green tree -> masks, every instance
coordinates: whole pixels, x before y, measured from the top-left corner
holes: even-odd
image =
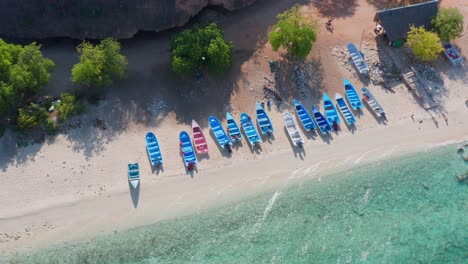
[[[448,42],[458,37],[463,31],[464,17],[457,8],[451,7],[453,8],[444,8],[440,9],[436,18],[432,20],[432,25],[435,31],[443,41]]]
[[[72,70],[72,81],[77,84],[88,86],[97,86],[99,87],[111,85],[114,80],[121,79],[125,77],[126,68],[128,64],[126,57],[120,53],[121,47],[119,42],[109,38],[102,40],[99,44],[95,46],[88,42],[84,41],[77,48],[77,50],[80,55],[80,59],[79,63],[75,64]]]
[[[300,6],[296,4],[291,9],[277,15],[279,20],[268,35],[269,41],[274,51],[277,51],[281,47],[287,50],[293,56],[303,59],[307,57],[311,50],[314,43],[315,43],[317,35],[317,27],[315,22],[307,21],[300,9]]]
[[[41,46],[35,43],[27,45],[19,52],[18,56],[17,63],[13,65],[10,70],[10,82],[15,90],[23,92],[30,92],[34,94],[40,91],[43,86],[49,82],[50,78],[50,73],[55,65],[53,61],[44,57],[40,50]]]
[[[84,106],[77,101],[74,95],[67,93],[62,93],[60,97],[61,101],[56,107],[57,114],[60,121],[64,121],[68,119],[70,116],[75,115],[80,113],[84,110]]]
[[[205,66],[216,73],[220,73],[229,68],[232,63],[232,44],[224,40],[223,32],[216,24],[212,23],[205,27],[196,26],[192,29],[186,29],[174,37],[171,42],[171,66],[175,73],[182,75],[188,75]]]
[[[17,122],[19,127],[20,128],[24,130],[33,128],[43,124],[47,119],[48,117],[47,113],[45,108],[37,104],[33,103],[32,103],[24,108],[20,108],[19,110],[19,114]]]
[[[6,112],[11,109],[14,105],[14,102],[15,92],[12,86],[1,81],[0,82],[0,113],[2,113]]]
[[[439,37],[435,33],[427,31],[422,27],[417,27],[411,26],[409,31],[407,35],[407,41],[408,45],[416,56],[425,61],[431,61],[436,59],[438,55],[443,49]]]

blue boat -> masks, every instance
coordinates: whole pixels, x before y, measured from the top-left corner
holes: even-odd
[[[214,134],[217,141],[221,148],[225,149],[232,145],[232,143],[229,137],[222,126],[221,122],[215,117],[211,116],[208,118],[208,122]]]
[[[185,166],[189,167],[194,165],[198,163],[197,157],[196,157],[192,143],[192,142],[189,135],[186,131],[182,131],[179,136],[181,151],[183,155]]]
[[[349,80],[345,78],[344,81],[344,88],[347,99],[354,111],[360,111],[363,107],[362,101],[361,100],[356,90],[353,85],[349,82]]]
[[[236,142],[240,142],[242,139],[242,135],[239,127],[236,122],[232,116],[229,112],[226,113],[227,131],[228,133],[231,140],[231,141]]]
[[[261,132],[264,135],[269,135],[273,134],[274,130],[270,119],[268,115],[262,106],[257,102],[256,103],[256,112],[257,122]]]
[[[316,126],[311,116],[307,110],[305,108],[298,100],[294,99],[295,109],[296,109],[296,113],[302,125],[306,131],[316,130]]]
[[[259,135],[251,119],[247,114],[243,112],[240,117],[240,122],[246,136],[251,146],[255,146],[260,144],[261,140]]]
[[[324,135],[331,131],[331,128],[329,124],[325,118],[319,110],[314,106],[312,106],[312,109],[313,115],[320,130],[323,135],[324,133]]]
[[[139,164],[137,163],[129,163],[128,166],[128,179],[131,185],[136,189],[138,186],[140,179],[139,168]]]
[[[150,159],[152,167],[153,166],[159,166],[163,164],[163,161],[161,151],[159,146],[158,141],[154,133],[150,132],[149,131],[146,135],[146,146],[148,155]]]
[[[346,121],[348,125],[353,125],[355,122],[356,124],[356,119],[351,111],[342,95],[338,93],[336,93],[335,97],[337,104],[338,107],[342,115]]]
[[[326,93],[324,93],[323,96],[323,100],[324,112],[328,122],[330,123],[328,124],[335,126],[340,124],[340,119],[335,107],[333,103]]]

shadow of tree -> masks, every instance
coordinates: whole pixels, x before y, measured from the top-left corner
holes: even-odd
[[[371,5],[375,6],[378,10],[390,9],[391,8],[409,5],[425,2],[430,1],[428,0],[367,0],[367,2]]]
[[[312,1],[312,5],[317,8],[320,14],[326,17],[333,18],[341,18],[353,16],[355,12],[358,5],[356,0],[323,0],[321,1]]]

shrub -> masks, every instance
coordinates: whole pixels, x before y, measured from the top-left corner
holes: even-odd
[[[23,130],[30,129],[38,126],[43,124],[46,120],[48,117],[48,115],[45,108],[37,104],[33,103],[32,103],[24,108],[20,108],[19,111],[18,120],[17,118],[18,127]]]
[[[55,122],[57,121],[50,119],[52,118],[48,118],[46,122],[46,129],[48,133],[49,134],[53,135],[53,134],[57,133],[60,128],[60,126]]]
[[[422,27],[416,28],[418,27],[411,26],[407,37],[407,41],[408,45],[412,50],[415,55],[419,58],[425,61],[430,61],[435,60],[440,52],[443,51],[443,48],[439,38],[435,33],[427,31]]]
[[[62,93],[61,96],[61,102],[56,105],[56,109],[59,121],[63,121],[62,122],[66,120],[73,115],[79,114],[80,113],[84,111],[84,106],[78,101],[74,95],[67,93]]]
[[[293,56],[304,59],[310,52],[314,43],[315,43],[317,35],[317,28],[316,23],[307,21],[300,9],[300,6],[296,4],[291,9],[277,15],[279,20],[268,35],[269,41],[274,51],[277,51],[281,47],[287,50]]]
[[[436,18],[432,20],[432,25],[435,31],[443,41],[448,42],[458,37],[463,31],[464,17],[457,8],[443,8],[440,9]]]

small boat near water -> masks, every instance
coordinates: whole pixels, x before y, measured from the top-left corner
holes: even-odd
[[[140,179],[139,168],[139,164],[137,163],[129,163],[128,166],[128,179],[133,188],[137,188],[139,184]]]
[[[146,146],[148,155],[150,159],[152,167],[153,166],[159,166],[163,164],[163,161],[161,152],[158,141],[154,133],[150,132],[149,131],[146,135]]]
[[[351,111],[342,95],[338,93],[336,93],[335,98],[338,107],[343,117],[348,125],[352,125],[356,123],[356,119]]]
[[[208,153],[209,149],[208,150],[208,145],[205,137],[201,128],[194,119],[193,121],[192,119],[192,132],[193,140],[197,153],[201,154],[204,153]]]
[[[313,114],[319,129],[320,129],[321,133],[325,135],[332,130],[329,124],[326,119],[318,109],[317,107],[313,106],[312,109]]]
[[[229,137],[222,126],[220,121],[215,117],[211,115],[208,119],[208,122],[218,143],[221,148],[226,149],[229,151],[231,146],[232,146],[232,143]]]
[[[305,142],[302,135],[299,130],[296,122],[293,117],[291,113],[287,112],[286,111],[283,115],[286,128],[289,136],[294,146],[302,147]]]
[[[345,78],[344,81],[344,88],[345,94],[352,108],[356,111],[360,111],[363,107],[362,102],[356,89],[355,88],[348,79]]]
[[[324,93],[323,96],[323,100],[324,112],[326,117],[329,124],[334,126],[334,129],[337,130],[337,126],[341,124],[339,116],[334,104],[333,103],[327,94],[328,93]]]
[[[294,99],[295,109],[296,109],[296,113],[302,125],[306,131],[316,130],[316,126],[311,116],[307,110],[305,108],[298,100]]]
[[[232,142],[240,142],[242,138],[242,135],[240,129],[235,120],[229,112],[227,112],[226,115],[227,127],[227,131]]]
[[[272,135],[274,131],[271,120],[270,119],[268,115],[262,106],[257,102],[256,103],[256,116],[258,125],[262,134],[265,135]]]
[[[364,75],[368,75],[369,71],[369,67],[368,66],[365,62],[363,57],[361,53],[353,43],[348,43],[347,46],[348,51],[354,63],[360,74]]]
[[[242,112],[240,118],[240,122],[248,141],[252,147],[257,146],[261,144],[261,140],[259,135],[250,117],[244,112]]]
[[[364,102],[366,102],[375,114],[379,117],[381,117],[386,118],[384,109],[383,108],[375,98],[368,88],[364,87],[361,90],[363,97]]]
[[[180,145],[181,151],[183,155],[185,166],[187,166],[189,170],[193,169],[193,166],[198,163],[197,157],[196,157],[192,143],[189,134],[185,131],[181,131],[179,135]]]

